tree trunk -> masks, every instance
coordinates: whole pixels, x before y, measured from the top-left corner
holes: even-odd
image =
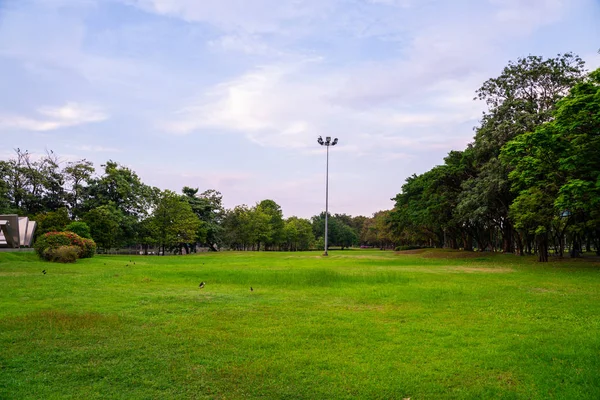
[[[580,256],[581,250],[581,245],[576,234],[575,236],[574,234],[572,247],[571,252],[571,254],[570,254],[572,258],[576,258]]]
[[[516,240],[516,243],[519,255],[522,256],[524,256],[524,246],[523,242],[522,233],[518,232],[517,231],[515,236]]]
[[[546,234],[542,235],[538,235],[537,239],[538,249],[538,261],[541,262],[548,262],[548,239]]]
[[[503,238],[503,252],[506,253],[512,253],[514,252],[513,241],[513,228],[511,223],[506,220],[505,219],[503,226],[503,233],[502,231]]]

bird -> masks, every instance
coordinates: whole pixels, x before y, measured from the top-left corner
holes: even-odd
[[[199,286],[200,289],[204,288],[205,284],[204,280],[203,282],[200,283]]]
[[[253,291],[253,289],[254,288],[250,287],[250,290]]]
[[[46,274],[47,273],[45,269],[41,272],[44,274]]]

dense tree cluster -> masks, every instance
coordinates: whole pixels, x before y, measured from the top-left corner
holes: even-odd
[[[400,193],[395,197],[396,205],[390,216],[390,222],[397,236],[405,243],[472,249],[538,254],[540,261],[547,261],[549,252],[562,256],[566,244],[577,257],[584,244],[588,252],[593,246],[599,253],[600,245],[600,69],[586,75],[583,62],[578,56],[568,53],[549,59],[531,56],[509,63],[499,77],[486,81],[477,92],[477,98],[486,102],[488,109],[484,114],[472,143],[464,151],[451,151],[442,164],[420,175],[414,175],[407,179]]]
[[[276,250],[295,251],[324,248],[324,213],[309,220],[293,216],[285,219],[281,208],[274,200],[264,200],[251,207],[241,205],[227,211],[223,206],[221,192],[209,190],[200,193],[198,188],[184,187],[181,194],[145,185],[135,172],[113,161],[103,164],[101,174],[97,175],[93,165],[88,159],[63,164],[52,151],[42,157],[35,158],[28,152],[17,149],[14,158],[0,162],[0,213],[16,213],[27,216],[38,222],[37,236],[54,231],[70,230],[84,237],[93,238],[102,251],[118,248],[137,246],[146,252],[154,248],[158,253],[175,252],[195,252],[199,244],[214,251],[224,248],[236,250]],[[350,216],[343,214],[329,215],[329,246],[344,248],[360,244],[379,247],[393,247],[394,243],[389,228],[384,222],[387,212],[380,212],[371,218]]]

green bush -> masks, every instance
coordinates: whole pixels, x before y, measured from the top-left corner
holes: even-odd
[[[96,253],[96,248],[97,248],[96,244],[92,239],[84,238],[83,237],[84,249],[79,257],[84,258],[92,258]]]
[[[77,258],[90,258],[95,254],[96,248],[94,240],[82,238],[78,235],[72,232],[49,232],[39,237],[34,246],[35,250],[39,257],[52,262],[53,255],[55,250],[63,246],[74,246],[78,249],[77,254]]]
[[[83,238],[90,239],[92,238],[91,235],[90,229],[87,223],[79,221],[74,221],[67,225],[64,229],[64,231],[67,231],[72,232],[78,235]]]
[[[77,246],[69,245],[67,246],[60,246],[56,248],[47,248],[44,252],[44,258],[49,261],[55,262],[68,263],[74,263],[80,256],[80,248]]]

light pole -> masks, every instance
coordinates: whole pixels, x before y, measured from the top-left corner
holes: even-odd
[[[321,146],[326,146],[327,150],[326,176],[326,204],[325,223],[324,246],[324,256],[328,256],[328,171],[329,147],[337,144],[339,138],[334,138],[332,142],[331,137],[327,136],[325,142],[320,135],[317,141]]]

